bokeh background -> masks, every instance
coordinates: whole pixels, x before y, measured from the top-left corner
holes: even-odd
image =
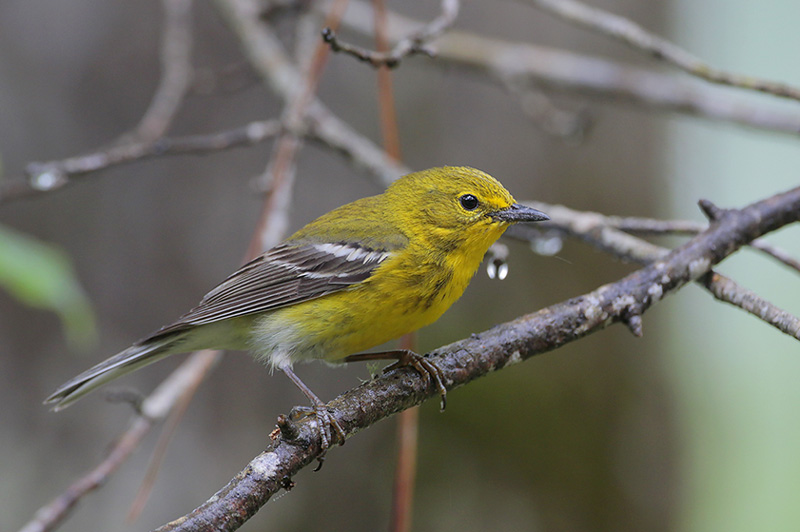
[[[440,414],[434,400],[422,407],[415,530],[683,530],[796,530],[800,517],[800,350],[796,341],[689,286],[646,313],[642,340],[617,326],[450,393],[447,413]],[[240,263],[261,206],[251,182],[269,160],[270,144],[208,155],[156,159],[98,173],[52,194],[0,205],[1,226],[58,248],[69,260],[93,311],[97,331],[68,341],[58,317],[0,291],[0,530],[15,530],[75,478],[98,462],[129,419],[127,407],[106,403],[98,393],[56,416],[40,403],[58,384],[181,314]],[[534,199],[612,214],[702,220],[695,201],[707,197],[722,206],[739,206],[799,184],[797,138],[693,118],[569,98],[556,98],[567,109],[588,109],[594,125],[581,144],[549,137],[521,112],[518,99],[493,83],[419,57],[406,60],[394,76],[404,159],[414,170],[442,164],[474,165],[498,177],[520,199]],[[146,108],[159,76],[158,45],[161,17],[160,2],[4,0],[0,4],[0,155],[4,180],[19,175],[28,162],[67,157],[102,146],[134,125]],[[157,430],[104,488],[86,498],[61,530],[149,530],[189,511],[209,497],[264,447],[277,415],[304,401],[287,378],[260,370],[248,356],[231,353],[199,392],[169,449],[150,501],[136,524],[124,521],[153,449]],[[596,3],[668,37],[722,68],[800,84],[798,64],[800,4],[783,0],[754,2],[711,0],[644,2],[604,0]],[[333,450],[321,472],[302,471],[292,492],[272,501],[242,530],[382,530],[388,525],[395,445],[393,421],[389,419]],[[419,333],[420,350],[427,350],[618,279],[633,268],[569,240],[555,257],[542,257],[511,241],[510,274],[502,283],[480,272],[463,298],[440,321]],[[214,73],[233,71],[232,89],[190,96],[170,134],[209,133],[280,114],[281,103],[243,67],[238,43],[211,4],[195,4],[196,66]],[[601,55],[669,72],[619,44],[575,28],[518,2],[466,2],[455,27],[484,35]],[[309,144],[300,157],[291,222],[292,230],[332,208],[381,188],[328,150]],[[359,131],[379,142],[374,71],[350,58],[336,56],[327,64],[319,96]],[[719,269],[793,313],[800,314],[799,277],[745,249]],[[312,363],[298,373],[324,399],[352,387],[369,374],[363,366],[335,369]],[[181,361],[176,357],[147,368],[121,383],[148,391]],[[390,9],[428,19],[437,12],[438,2],[389,2]],[[769,239],[800,256],[796,227]]]

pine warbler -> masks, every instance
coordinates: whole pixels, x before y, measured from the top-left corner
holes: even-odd
[[[478,170],[465,167],[439,167],[400,177],[382,194],[353,201],[318,218],[275,247],[240,268],[203,298],[199,305],[174,322],[64,384],[45,400],[59,411],[106,382],[172,354],[205,349],[250,350],[260,360],[285,372],[311,400],[321,425],[330,423],[325,406],[292,372],[292,363],[320,359],[331,362],[372,357],[347,357],[433,323],[462,294],[486,252],[511,223],[547,220],[545,213],[517,204],[509,192],[494,178]],[[393,352],[389,353],[407,364],[409,360]]]

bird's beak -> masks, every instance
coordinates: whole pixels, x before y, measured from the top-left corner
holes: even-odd
[[[550,220],[549,216],[540,211],[515,202],[514,204],[502,210],[489,214],[495,220],[509,223],[524,222],[533,222]]]

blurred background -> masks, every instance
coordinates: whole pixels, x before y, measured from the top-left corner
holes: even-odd
[[[444,415],[434,400],[422,406],[415,531],[476,530],[795,530],[800,519],[800,349],[797,342],[691,285],[645,314],[643,339],[618,325],[452,392]],[[33,246],[42,262],[24,262],[34,287],[20,294],[0,289],[0,530],[14,530],[99,460],[129,421],[130,411],[95,394],[62,413],[52,414],[40,403],[57,385],[179,316],[240,264],[262,202],[251,182],[267,165],[270,143],[212,154],[154,159],[97,173],[55,192],[0,205],[1,250],[7,264]],[[581,142],[554,138],[521,112],[519,99],[498,85],[422,56],[405,60],[394,76],[404,162],[415,170],[449,163],[479,167],[500,179],[519,200],[532,199],[616,215],[703,220],[695,203],[705,197],[724,207],[738,207],[797,185],[800,156],[796,138],[703,119],[554,94],[554,101],[566,110],[588,112],[593,125]],[[155,0],[136,2],[4,0],[0,4],[0,160],[3,180],[21,175],[26,163],[68,157],[106,144],[138,123],[158,82],[161,5]],[[199,391],[169,448],[148,505],[137,523],[124,521],[158,437],[157,429],[103,489],[85,498],[61,530],[150,530],[195,508],[222,486],[265,446],[276,416],[305,401],[286,377],[261,371],[248,356],[231,352]],[[671,0],[666,2],[604,1],[595,3],[673,40],[720,68],[800,85],[798,64],[800,4],[782,1]],[[388,524],[395,449],[393,420],[388,419],[332,451],[321,472],[302,471],[294,490],[270,502],[243,530],[384,530]],[[423,352],[618,279],[634,269],[571,240],[553,257],[536,255],[525,245],[510,241],[510,274],[505,281],[492,280],[481,270],[463,298],[441,320],[418,334]],[[283,105],[246,67],[238,42],[210,2],[196,2],[194,66],[225,81],[221,90],[192,92],[170,131],[171,135],[208,133],[279,115]],[[455,28],[490,37],[548,45],[675,73],[620,45],[517,2],[464,2]],[[375,182],[327,149],[308,144],[300,155],[291,220],[292,230],[340,204],[381,190]],[[333,56],[325,70],[318,96],[363,135],[380,142],[374,70],[348,57]],[[746,249],[718,269],[795,315],[800,314],[799,276]],[[296,370],[322,398],[332,398],[369,376],[364,365],[337,369],[314,363]],[[142,370],[119,384],[149,391],[183,359],[177,356]],[[61,317],[25,295],[39,287],[59,283]],[[436,16],[438,2],[392,2],[388,7],[424,21]],[[796,227],[768,238],[798,256],[800,244]],[[783,105],[754,95],[755,105]]]

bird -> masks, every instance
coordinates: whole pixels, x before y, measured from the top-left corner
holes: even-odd
[[[331,425],[341,434],[341,428],[329,417],[325,404],[299,379],[292,369],[294,364],[318,359],[332,363],[373,358],[392,358],[433,375],[444,397],[444,388],[436,374],[439,369],[412,352],[360,353],[434,322],[461,296],[489,248],[512,223],[549,220],[545,213],[516,202],[501,183],[486,173],[470,167],[444,166],[408,174],[394,181],[383,193],[353,201],[317,218],[274,247],[239,268],[202,298],[198,305],[173,322],[61,385],[44,401],[58,411],[106,383],[173,354],[206,349],[245,350],[271,368],[284,372],[310,400],[321,425]],[[330,438],[325,427],[321,431],[323,448],[327,448]]]

